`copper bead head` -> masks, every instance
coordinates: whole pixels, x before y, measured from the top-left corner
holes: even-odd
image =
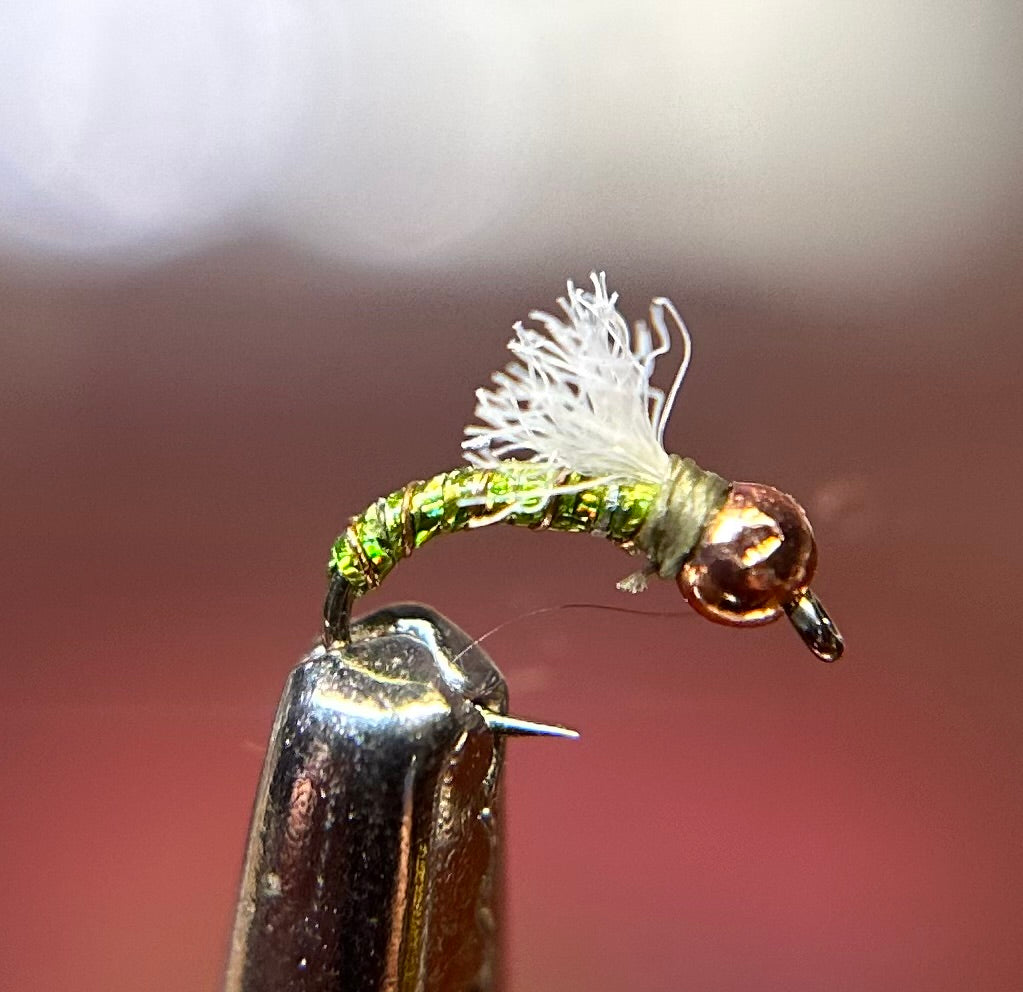
[[[762,624],[776,619],[802,597],[812,579],[816,564],[816,548],[812,530],[804,511],[794,499],[772,487],[754,483],[734,483],[723,506],[706,527],[692,553],[676,578],[683,596],[700,613],[713,621],[734,626]]]

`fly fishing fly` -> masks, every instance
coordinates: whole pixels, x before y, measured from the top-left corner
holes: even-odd
[[[517,323],[509,348],[515,357],[505,369],[493,375],[493,388],[477,390],[476,424],[467,428],[462,446],[467,465],[400,488],[353,517],[333,545],[328,567],[329,587],[324,613],[324,640],[327,645],[347,640],[353,601],[378,585],[401,559],[437,535],[503,522],[534,529],[597,533],[647,563],[617,584],[623,591],[641,592],[650,576],[675,580],[684,598],[711,621],[734,626],[760,625],[787,615],[807,646],[823,661],[836,661],[844,649],[841,635],[809,586],[816,567],[816,544],[806,513],[793,498],[765,484],[730,482],[663,448],[667,420],[689,365],[692,342],[674,304],[662,297],[651,302],[650,324],[640,321],[631,329],[617,309],[617,293],[608,293],[604,273],[592,274],[592,292],[568,283],[566,296],[558,301],[565,317],[539,312],[529,314],[539,329]],[[650,383],[656,360],[671,349],[670,321],[680,334],[683,355],[667,394]]]

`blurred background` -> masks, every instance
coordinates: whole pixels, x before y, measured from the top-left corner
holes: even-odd
[[[278,695],[288,672],[317,634],[328,546],[347,518],[381,493],[455,465],[476,387],[504,362],[511,323],[601,267],[633,320],[657,293],[672,296],[694,332],[695,358],[668,433],[668,446],[729,477],[772,482],[807,504],[821,544],[817,590],[847,636],[847,656],[835,667],[818,664],[787,628],[732,631],[698,621],[667,582],[630,601],[613,587],[632,563],[604,542],[499,528],[437,542],[401,566],[365,607],[422,598],[474,635],[537,607],[576,601],[678,611],[678,619],[573,610],[522,619],[488,640],[520,714],[580,727],[581,742],[512,741],[508,775],[508,973],[511,992],[634,990],[1016,990],[1023,967],[1023,735],[1018,596],[1023,262],[1023,12],[1017,3],[473,3],[36,1],[0,13],[0,526],[2,866],[0,984],[15,990],[215,990],[220,982],[254,788]]]

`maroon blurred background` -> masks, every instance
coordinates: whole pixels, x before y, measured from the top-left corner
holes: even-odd
[[[185,45],[156,20],[106,21],[110,88],[78,87],[73,42],[96,26],[44,18],[17,46],[0,121],[10,139],[0,157],[0,548],[0,731],[1,987],[22,990],[206,992],[219,986],[250,809],[273,712],[287,673],[317,636],[328,546],[347,518],[381,493],[456,464],[475,389],[506,361],[510,324],[602,266],[633,320],[658,293],[673,297],[694,332],[695,358],[668,432],[668,446],[729,477],[774,483],[807,505],[821,545],[817,590],[848,639],[843,661],[819,664],[785,625],[737,632],[699,621],[667,582],[632,600],[614,590],[632,563],[606,542],[498,527],[434,543],[400,566],[364,608],[419,598],[476,636],[538,607],[578,602],[678,611],[677,619],[570,610],[523,618],[485,642],[509,681],[515,713],[579,727],[581,742],[512,741],[508,774],[510,992],[897,990],[1010,992],[1023,975],[1023,678],[1019,666],[1023,193],[1019,181],[1019,11],[1012,5],[904,5],[885,17],[776,2],[762,25],[704,3],[652,5],[657,15],[502,13],[494,23],[457,3],[437,22],[363,10],[338,57],[329,37],[319,53],[350,83],[301,77],[320,96],[273,104],[282,121],[311,106],[320,117],[282,135],[277,117],[249,117],[234,68],[280,83],[228,22],[250,5],[223,7],[225,41]],[[164,61],[134,56],[170,36]],[[198,51],[225,77],[192,71]]]
[[[669,583],[627,601],[613,587],[630,562],[602,541],[497,528],[439,542],[402,565],[366,606],[422,597],[475,634],[537,606],[581,601],[679,610],[677,621],[573,610],[522,620],[487,642],[509,679],[516,712],[581,727],[582,742],[513,741],[508,775],[511,989],[1016,989],[1020,972],[1021,846],[1018,558],[1020,289],[1015,257],[994,251],[971,279],[926,288],[885,313],[806,307],[783,295],[684,298],[698,351],[668,441],[729,476],[770,480],[806,499],[822,545],[818,590],[848,636],[847,657],[831,668],[814,660],[783,625],[749,632],[720,629],[692,617]],[[510,320],[559,292],[561,273],[511,290],[329,275],[267,246],[228,246],[144,273],[85,283],[9,279],[3,287],[5,323],[19,330],[2,365],[4,495],[3,829],[7,894],[0,909],[5,983],[13,989],[214,989],[221,969],[254,784],[282,680],[317,632],[326,549],[345,518],[381,492],[454,463],[473,388],[500,362]],[[657,291],[677,290],[678,275],[634,271],[624,262],[612,268],[632,315]],[[927,348],[914,345],[914,328],[932,329]]]

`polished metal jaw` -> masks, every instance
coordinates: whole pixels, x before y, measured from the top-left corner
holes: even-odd
[[[350,642],[315,649],[289,676],[278,710],[257,795],[227,969],[226,992],[495,992],[501,987],[499,954],[501,847],[499,791],[505,734],[576,735],[566,729],[507,717],[507,686],[491,660],[462,632],[428,607],[404,605],[380,611],[352,626]]]

